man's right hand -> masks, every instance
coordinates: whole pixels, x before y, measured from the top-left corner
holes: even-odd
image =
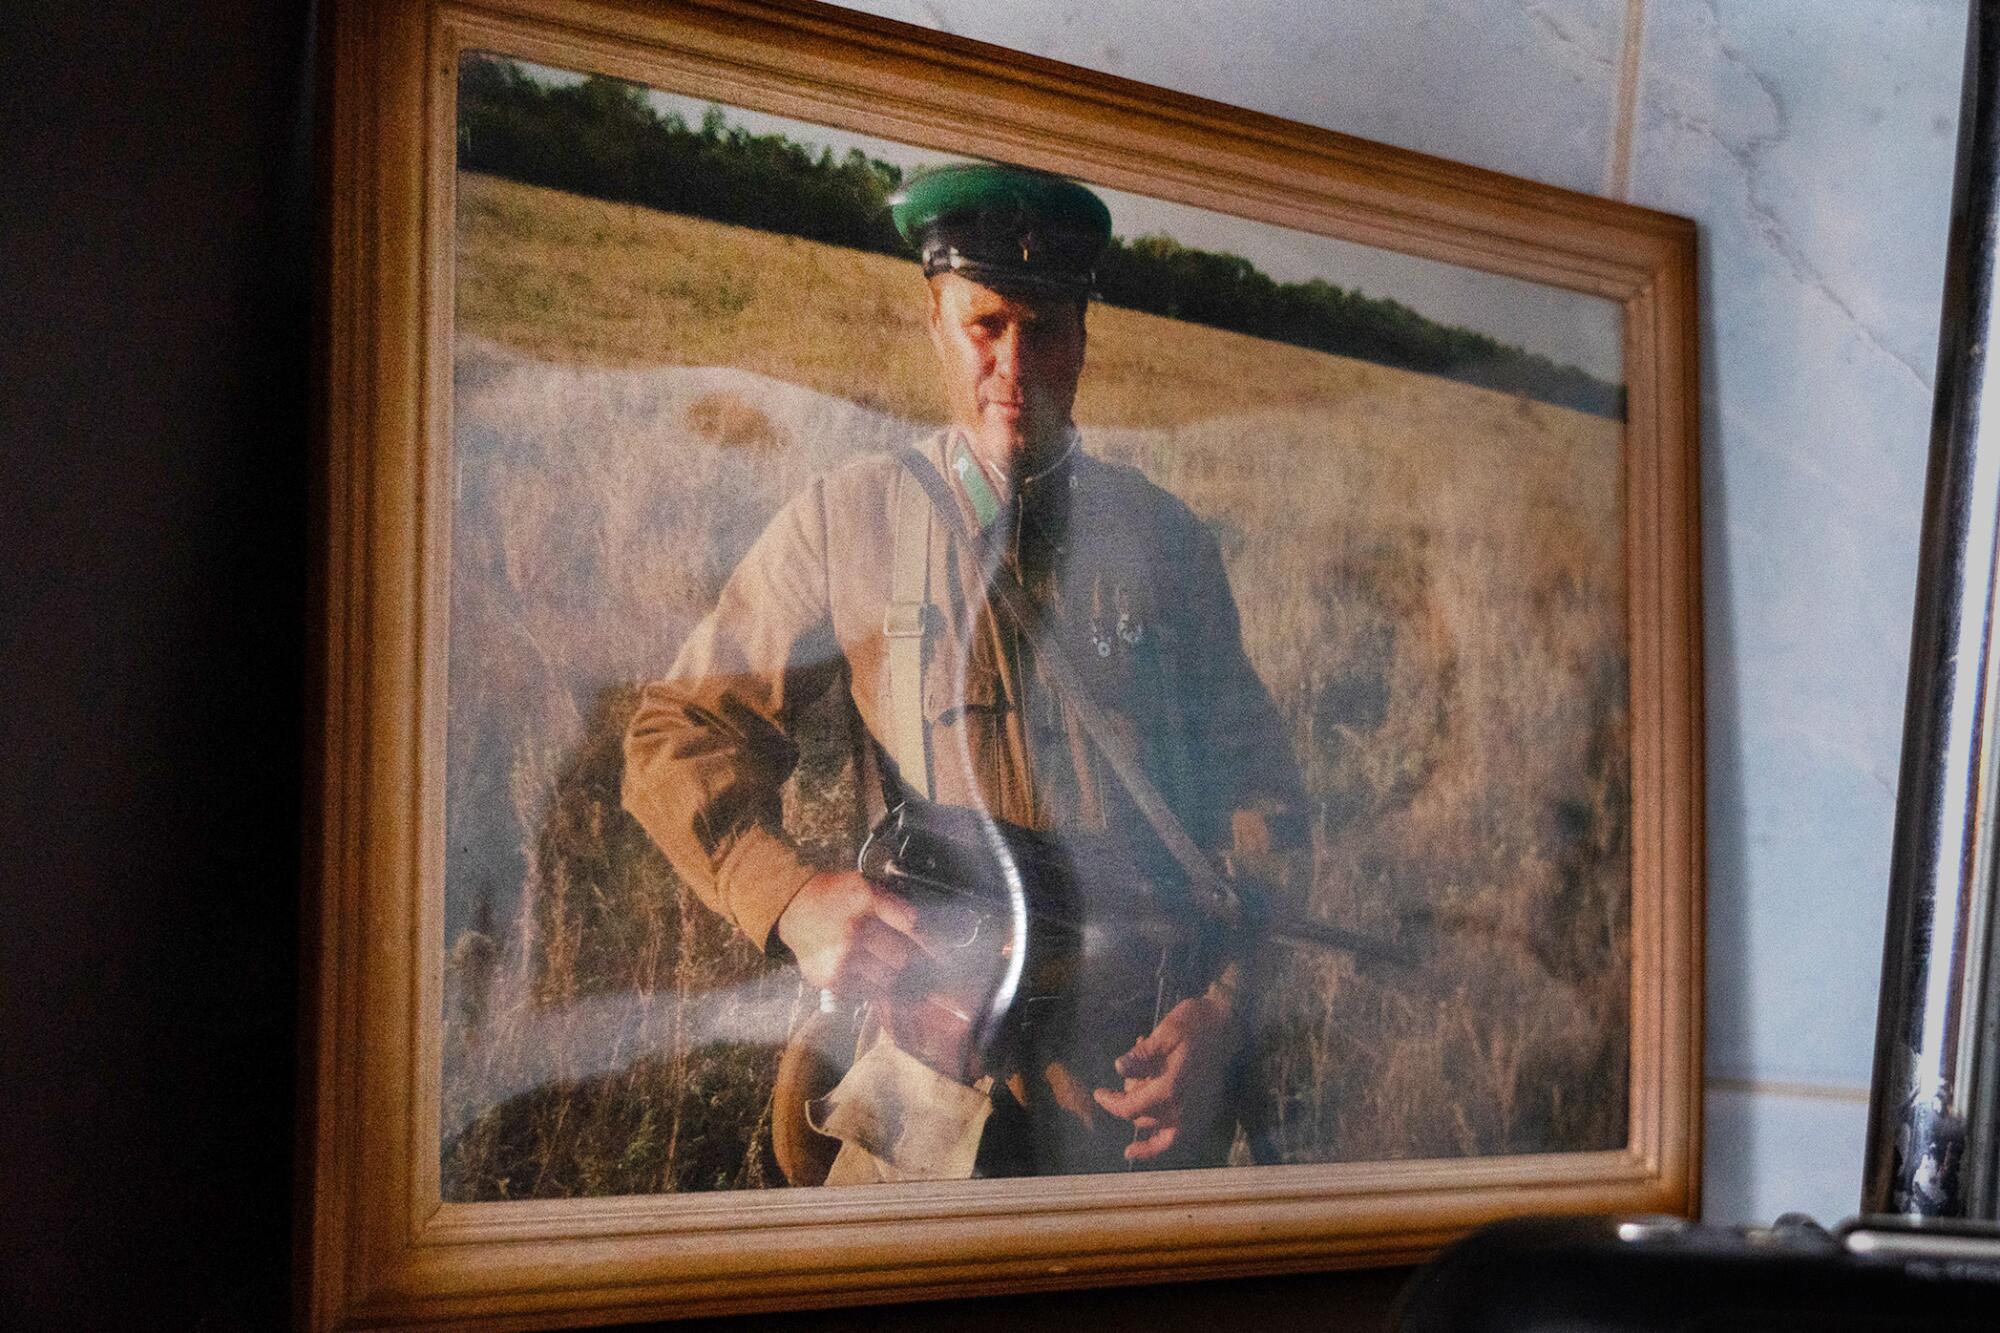
[[[806,980],[814,986],[852,1000],[889,997],[905,968],[920,952],[915,914],[907,902],[871,883],[855,869],[820,872],[807,881],[776,922],[777,936],[793,953]]]

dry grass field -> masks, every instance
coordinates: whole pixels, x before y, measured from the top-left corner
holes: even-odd
[[[907,440],[940,417],[914,264],[466,175],[460,193],[448,746],[444,1166],[447,1198],[525,1197],[776,1185],[763,1109],[776,1050],[804,1001],[794,972],[762,959],[705,912],[618,806],[618,741],[638,682],[660,673],[770,513],[814,474],[854,453]],[[1313,911],[1415,946],[1428,962],[1416,979],[1375,976],[1342,959],[1281,961],[1262,1017],[1261,1118],[1283,1161],[1348,1160],[1595,1149],[1624,1142],[1627,1026],[1627,737],[1619,424],[1483,389],[1116,309],[1094,309],[1079,421],[1091,450],[1135,465],[1190,504],[1221,538],[1250,656],[1289,723],[1314,806]],[[851,854],[853,775],[838,744],[811,743],[786,803],[789,823],[830,862]]]

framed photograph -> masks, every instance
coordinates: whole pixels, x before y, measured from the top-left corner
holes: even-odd
[[[1483,1221],[1518,1212],[1693,1211],[1700,1159],[1701,821],[1694,228],[1682,221],[799,0],[357,0],[332,12],[324,295],[323,746],[310,950],[301,1325],[314,1329],[514,1328],[1412,1261]]]

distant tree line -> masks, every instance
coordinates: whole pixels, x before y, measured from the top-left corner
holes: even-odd
[[[813,149],[778,134],[754,135],[711,106],[698,124],[653,109],[641,86],[597,75],[563,87],[543,83],[509,60],[470,54],[461,67],[458,131],[458,166],[588,196],[636,204],[890,255],[910,254],[893,225],[887,200],[904,178],[900,168],[854,149],[839,157],[827,148]],[[1109,304],[1467,382],[1609,417],[1623,416],[1623,391],[1582,371],[1477,332],[1436,323],[1397,301],[1363,295],[1317,278],[1303,282],[1277,282],[1240,256],[1193,249],[1158,235],[1114,239],[1099,264],[1098,293]]]

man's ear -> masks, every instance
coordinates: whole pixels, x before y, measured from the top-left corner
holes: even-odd
[[[930,340],[940,356],[944,355],[944,346],[942,338],[943,311],[938,283],[935,279],[926,279],[926,304],[927,312],[926,325]]]

